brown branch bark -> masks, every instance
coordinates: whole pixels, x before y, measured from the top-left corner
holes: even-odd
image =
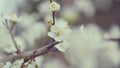
[[[11,55],[4,57],[0,59],[0,63],[6,62],[9,61],[13,61],[17,59],[22,59],[26,60],[26,62],[30,60],[29,56],[30,58],[31,56],[35,58],[35,57],[46,54],[48,51],[49,53],[49,50],[53,48],[56,44],[61,43],[59,42],[54,42],[45,46],[34,50],[22,52],[19,54],[15,55]]]

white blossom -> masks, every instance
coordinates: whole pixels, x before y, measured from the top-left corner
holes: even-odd
[[[95,14],[95,10],[96,12],[95,7],[91,1],[89,0],[75,0],[75,3],[74,3],[76,6],[78,11],[79,11],[85,14],[85,16],[89,18],[89,17],[93,17]]]
[[[3,15],[3,19],[5,20],[5,19],[9,21],[13,21],[18,22],[19,20],[19,18],[15,12],[13,12]]]
[[[3,24],[3,23],[0,22],[0,38],[1,36],[0,41],[0,45],[5,45],[7,41],[8,42],[10,40],[10,36],[7,30]]]
[[[15,39],[16,42],[18,47],[21,51],[24,51],[26,48],[26,44],[23,38],[18,36],[16,36]],[[14,44],[13,43],[13,45],[14,45]]]
[[[38,10],[40,15],[44,17],[45,16],[49,15],[51,12],[50,8],[48,6],[51,4],[47,1],[44,1],[38,5]]]
[[[109,33],[111,38],[120,38],[120,27],[116,25],[112,26],[111,25],[110,33]]]
[[[4,14],[16,11],[17,3],[17,1],[15,0],[7,1],[9,0],[0,0],[0,14]]]
[[[8,32],[5,27],[0,27],[0,38],[1,36],[0,41],[0,48],[4,51],[10,53],[12,51],[16,51],[16,48],[12,45],[11,44],[12,40]]]
[[[3,45],[3,43],[1,44],[1,47],[0,47],[2,50],[8,53],[15,52],[18,50],[16,49],[15,45],[10,37],[10,39],[6,39],[5,41],[7,42]],[[26,46],[24,40],[21,38],[20,37],[15,37],[15,41],[16,41],[17,45],[21,51],[25,50],[25,47]],[[4,39],[3,40],[4,40]]]
[[[119,65],[120,60],[119,62],[120,58],[120,54],[118,46],[118,43],[111,41],[107,41],[101,44],[104,45],[101,49],[102,53],[102,55],[107,61],[111,62],[115,65]]]
[[[44,18],[45,24],[46,22],[48,26],[50,26],[54,23],[53,22],[52,16],[49,15],[45,16],[45,20]]]
[[[54,2],[53,2],[50,4],[50,8],[52,11],[56,11],[60,10],[60,5],[58,3]]]
[[[35,60],[35,61],[25,63],[26,68],[37,68],[35,67],[39,68],[41,65],[44,58],[42,57],[44,56],[38,56],[40,57],[36,57]],[[11,62],[7,62],[1,67],[4,68],[21,68],[21,66],[24,61],[24,59],[19,59],[15,60],[12,64]],[[29,61],[31,61],[30,59]]]
[[[5,65],[2,66],[2,68],[10,68],[11,64],[12,66],[11,62],[6,62]]]
[[[40,68],[43,60],[44,59],[43,56],[38,56],[40,57],[37,57],[36,56],[35,61],[31,61],[30,63],[28,62],[27,68]]]
[[[6,26],[2,24],[5,23],[6,23],[6,20],[9,26],[10,27],[17,23],[17,21],[18,23],[20,19],[15,12],[11,12],[13,13],[2,14],[0,17],[0,25],[4,26],[4,27]],[[5,27],[5,29],[6,29],[6,28]]]
[[[67,22],[61,19],[57,21],[56,21],[55,25],[51,26],[50,30],[52,31],[48,32],[48,36],[55,39],[57,41],[61,41],[68,38],[71,32],[71,31],[69,27]]]
[[[63,42],[56,45],[55,46],[58,50],[62,52],[66,52],[66,51],[69,47],[70,44],[68,43],[70,42],[64,41]]]
[[[13,63],[12,62],[11,68],[21,68],[21,66],[24,60],[22,59],[18,60],[14,60],[16,61]]]
[[[111,26],[111,27],[108,31],[104,32],[103,37],[104,39],[108,39],[112,38],[115,39],[120,38],[120,31],[119,26],[115,25],[113,26]]]
[[[61,59],[53,58],[51,58],[45,62],[44,67],[45,68],[70,68],[68,67],[67,66],[64,62],[65,61],[61,61]]]
[[[98,31],[99,29],[94,26],[84,27],[83,25],[79,28],[77,28],[73,30],[69,38],[68,37],[68,41],[70,45],[66,53],[66,56],[69,61],[73,64],[77,65],[78,67],[81,66],[83,67],[81,68],[96,68],[95,65],[96,65],[95,61],[94,57],[95,59],[95,56],[96,50],[100,48],[101,47],[101,43],[102,41],[100,32]],[[78,64],[81,63],[81,65]]]
[[[23,26],[24,27],[28,27],[32,25],[32,24],[36,22],[36,19],[31,15],[29,15],[24,13],[20,15],[20,17],[19,24]]]
[[[41,23],[43,22],[38,22],[40,23],[35,23],[32,25],[28,27],[30,28],[28,28],[23,32],[21,36],[22,36],[25,41],[30,45],[28,46],[33,46],[35,44],[35,40],[38,39],[39,39],[46,35],[47,33],[47,29],[45,25],[43,24]]]
[[[79,14],[78,16],[78,11],[76,11],[75,7],[70,6],[68,7],[63,7],[63,10],[62,8],[60,16],[66,20],[71,23],[74,23],[78,18],[80,21],[81,18]]]

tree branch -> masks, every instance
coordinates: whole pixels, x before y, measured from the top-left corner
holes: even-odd
[[[41,55],[46,54],[48,51],[49,53],[49,50],[53,48],[56,44],[61,43],[59,42],[54,42],[45,46],[34,50],[22,52],[16,55],[11,55],[4,57],[1,59],[0,58],[0,63],[6,62],[9,61],[13,61],[17,59],[24,59],[26,63],[27,62],[32,59],[30,57],[32,56],[34,58]]]

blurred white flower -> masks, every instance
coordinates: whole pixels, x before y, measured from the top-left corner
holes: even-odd
[[[5,15],[3,15],[4,21],[6,18],[6,20],[14,22],[14,21],[17,22],[19,21],[19,19],[16,13],[14,12],[10,13]]]
[[[57,20],[55,24],[56,25],[51,26],[50,30],[52,31],[48,32],[48,36],[55,39],[55,41],[61,41],[68,38],[71,32],[71,29],[69,27],[67,22],[61,19],[59,20]]]
[[[13,26],[15,23],[19,22],[20,19],[15,12],[11,12],[13,13],[2,14],[0,17],[0,24],[6,23],[6,19],[9,26]]]
[[[43,56],[38,56],[40,57],[36,57],[35,59],[36,60],[29,63],[28,61],[28,64],[26,68],[40,68],[43,60],[44,59]]]
[[[5,27],[2,21],[4,20],[0,17],[1,18],[0,21],[0,29],[6,28]]]
[[[82,66],[78,68],[97,68],[97,64],[94,57],[89,58],[91,57],[87,58],[89,59],[85,58],[80,61],[82,61],[81,65]]]
[[[84,67],[85,68],[96,68],[95,65],[96,65],[95,58],[96,50],[100,48],[101,46],[102,41],[103,41],[100,33],[98,27],[94,25],[85,27],[82,25],[79,29],[77,28],[73,30],[69,38],[68,39],[69,44],[70,44],[69,48],[66,53],[67,59],[73,64],[74,64],[79,67],[80,66]],[[80,64],[81,62],[81,66]]]
[[[86,17],[89,17],[87,18],[92,17],[93,17],[95,13],[95,7],[90,0],[75,0],[75,4],[78,10],[79,11],[80,11],[86,15]]]
[[[41,16],[45,16],[50,14],[51,12],[51,10],[49,8],[50,3],[48,1],[44,1],[37,6],[38,8],[39,13]]]
[[[44,59],[44,56],[39,56],[35,58],[35,62],[38,66],[38,68],[41,67],[42,63]]]
[[[35,67],[39,68],[41,65],[43,60],[43,56],[38,56],[40,57],[36,57],[35,60],[35,61],[25,63],[26,67],[27,68],[37,68]],[[21,66],[24,61],[24,59],[18,59],[20,60],[15,60],[13,63],[9,62],[5,62],[7,63],[3,65],[2,68],[21,68]],[[27,65],[26,66],[26,64],[27,64]]]
[[[68,68],[63,61],[60,60],[55,58],[55,59],[46,60],[48,61],[46,62],[45,63],[43,67],[44,68]]]
[[[1,27],[0,28],[0,38],[1,36],[0,41],[0,48],[4,51],[8,52],[8,53],[12,51],[16,51],[15,47],[13,45],[12,46],[10,42],[12,42],[12,40],[8,32],[4,26],[3,26]]]
[[[69,22],[74,23],[74,21],[75,21],[79,18],[80,20],[80,18],[77,11],[76,11],[74,7],[68,6],[70,7],[65,7],[61,10],[61,14],[60,14],[62,18],[63,18]]]
[[[28,27],[32,25],[32,24],[36,22],[36,19],[31,15],[25,14],[21,14],[19,22],[19,24],[25,27]]]
[[[101,48],[102,54],[102,55],[107,61],[111,62],[115,65],[119,65],[120,60],[119,62],[120,58],[120,52],[118,47],[118,43],[110,41],[107,41],[105,42],[101,45],[105,45]]]
[[[60,9],[60,5],[56,2],[52,1],[54,2],[50,3],[50,10],[55,11],[61,10]]]
[[[15,46],[12,40],[11,41],[11,37],[8,41],[6,40],[5,39],[6,43],[7,44],[3,45],[1,43],[1,46],[2,50],[8,53],[15,52],[17,51]],[[25,50],[25,45],[26,47],[24,40],[23,39],[19,37],[15,37],[15,42],[16,40],[17,45],[21,51]]]
[[[117,26],[111,26],[110,33],[110,37],[113,38],[120,38],[120,27],[116,25]]]
[[[29,63],[26,68],[38,68],[37,64],[33,61]]]
[[[109,31],[104,32],[103,37],[105,39],[110,39],[111,38],[116,39],[120,38],[120,30],[119,26],[115,25],[113,27],[112,25],[110,29],[109,30]]]
[[[10,68],[11,64],[12,65],[10,62],[6,62],[5,65],[2,66],[2,68]]]
[[[24,61],[24,59],[19,59],[21,60],[16,60],[14,61],[16,62],[12,63],[11,68],[21,68],[21,66]]]
[[[21,37],[16,36],[15,39],[16,42],[18,47],[21,51],[24,51],[26,48],[26,44],[23,38]],[[13,43],[13,45],[14,45],[14,44]]]
[[[66,52],[66,51],[69,47],[70,44],[66,41],[63,41],[63,42],[56,45],[55,46],[58,50],[62,52]]]
[[[7,42],[6,45],[5,44],[2,48],[2,50],[8,53],[12,53],[13,51],[13,53],[17,51],[16,47],[14,46],[16,45],[14,45],[12,40],[11,40]]]
[[[54,23],[53,22],[52,16],[47,15],[47,17],[46,15],[44,20],[46,24],[47,23],[48,26],[50,26]]]
[[[47,33],[47,29],[45,25],[46,24],[44,24],[41,22],[37,23],[35,23],[27,28],[22,34],[21,36],[23,37],[26,42],[28,42],[29,45],[32,46],[35,44],[35,40],[38,39],[39,39],[46,35]]]
[[[15,0],[7,1],[9,0],[0,0],[0,14],[4,14],[16,11],[17,5],[17,1]]]

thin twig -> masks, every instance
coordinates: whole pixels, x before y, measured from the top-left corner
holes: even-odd
[[[110,38],[106,40],[112,41],[116,41],[120,42],[120,38]]]
[[[52,11],[52,17],[53,21],[52,25],[56,24],[55,23],[55,11]],[[51,4],[52,2],[52,0],[48,0],[50,1]]]
[[[8,19],[7,21],[6,19],[4,24],[8,31],[14,44],[16,49],[17,49],[17,52],[15,53],[20,53],[20,49],[19,49],[15,40],[15,38],[13,34],[12,35],[12,31],[8,24]]]
[[[53,22],[52,25],[56,24],[55,23],[55,11],[52,11]]]

